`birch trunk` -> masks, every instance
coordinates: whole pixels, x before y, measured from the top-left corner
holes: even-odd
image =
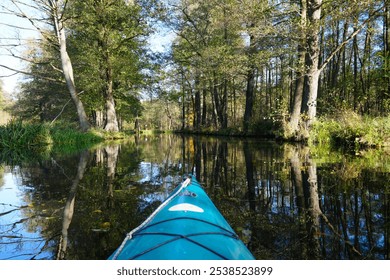
[[[320,52],[318,35],[320,30],[320,24],[321,10],[322,0],[309,0],[307,3],[307,17],[308,21],[307,40],[307,50],[305,63],[306,69],[306,74],[308,83],[307,100],[307,104],[305,104],[307,107],[307,115],[306,126],[309,131],[312,124],[316,117],[317,101],[318,90],[319,84],[319,78],[321,71],[319,67],[319,62]]]
[[[62,20],[63,19],[62,14],[59,14],[60,7],[62,1],[49,1],[51,10],[52,18],[56,33],[60,49],[61,62],[63,73],[71,98],[74,103],[76,108],[80,126],[81,130],[86,131],[90,128],[90,126],[83,104],[80,99],[77,93],[75,84],[74,80],[73,69],[72,63],[67,51],[66,42],[66,38],[65,29]]]
[[[84,151],[80,156],[77,172],[75,179],[73,180],[69,195],[64,208],[62,226],[60,241],[58,245],[57,260],[65,259],[66,255],[67,248],[68,242],[68,231],[73,218],[75,203],[75,199],[78,186],[84,175],[87,165],[89,156],[88,152]]]

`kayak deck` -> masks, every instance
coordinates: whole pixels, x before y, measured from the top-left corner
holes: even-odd
[[[145,259],[154,260],[164,259],[165,260],[179,260],[254,259],[253,255],[249,251],[214,205],[195,178],[192,176],[180,186],[167,199],[146,221],[130,233],[128,235],[121,245],[108,259],[114,259],[141,260]]]

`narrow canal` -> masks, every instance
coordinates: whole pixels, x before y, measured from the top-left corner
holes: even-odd
[[[389,259],[390,173],[390,157],[378,154],[350,155],[337,152],[331,153],[294,145],[254,140],[159,135],[150,137],[134,137],[125,142],[116,143],[65,156],[41,155],[27,156],[17,161],[4,159],[0,163],[0,259],[85,259],[89,260],[106,259],[117,247],[129,231],[141,223],[167,196],[174,187],[178,185],[186,174],[193,172],[215,204],[257,259]]]

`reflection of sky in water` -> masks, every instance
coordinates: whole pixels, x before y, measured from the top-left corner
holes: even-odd
[[[18,190],[16,185],[12,174],[10,173],[5,173],[3,178],[4,184],[0,188],[0,206],[3,214],[4,210],[2,207],[6,206],[3,204],[10,204],[14,205],[19,206],[18,203],[20,203],[20,199],[17,197],[21,195],[21,192]],[[8,209],[4,211],[7,211],[11,209]]]
[[[28,211],[23,211],[29,207],[24,200],[25,196],[25,191],[28,187],[18,185],[18,178],[10,172],[5,172],[3,178],[4,185],[0,187],[0,213],[4,213],[0,217],[0,243],[1,259],[29,259],[33,258],[38,259],[47,258],[51,256],[47,253],[41,253],[41,250],[45,243],[39,232],[29,232],[27,226],[29,217],[28,216]]]
[[[2,175],[0,189],[0,260],[13,259],[53,259],[53,251],[48,250],[54,240],[50,241],[46,241],[47,237],[41,234],[46,230],[40,224],[39,220],[46,219],[44,213],[39,211],[33,207],[29,206],[34,200],[30,191],[35,188],[23,183],[22,172],[17,166],[13,171],[7,169]],[[165,162],[158,163],[145,161],[139,163],[137,171],[133,175],[137,177],[136,181],[145,188],[145,192],[139,197],[140,201],[138,207],[143,210],[150,205],[156,203],[158,204],[165,200],[172,190],[183,180],[180,175],[161,174],[164,167],[177,167]]]
[[[388,185],[388,172],[374,181],[370,180],[371,170],[361,177],[346,182],[329,175],[339,165],[333,165],[319,170],[318,189],[320,209],[329,221],[329,225],[319,214],[320,227],[317,232],[311,229],[312,221],[306,210],[310,210],[308,186],[295,187],[287,158],[276,159],[284,164],[283,173],[278,173],[279,167],[274,165],[273,153],[266,153],[262,150],[255,151],[258,159],[254,167],[254,189],[248,189],[245,156],[238,148],[229,149],[234,155],[226,168],[220,162],[229,160],[230,155],[220,158],[218,146],[206,146],[206,155],[199,167],[200,181],[223,214],[231,221],[246,242],[254,236],[253,247],[265,252],[267,257],[288,258],[309,257],[313,239],[321,242],[321,257],[331,259],[350,258],[349,248],[355,244],[364,257],[379,259],[385,258],[387,251],[386,219],[388,199],[382,188]],[[163,201],[193,168],[194,163],[192,158],[184,160],[181,151],[182,142],[178,140],[174,146],[162,148],[177,150],[168,155],[143,154],[134,156],[135,147],[121,148],[114,177],[107,177],[107,168],[103,163],[108,155],[96,151],[96,160],[91,156],[83,178],[78,186],[75,201],[75,211],[68,232],[69,242],[66,259],[102,259],[106,257],[108,245],[113,251],[122,241],[123,229],[130,231]],[[32,163],[22,167],[0,169],[0,259],[52,259],[56,257],[63,224],[63,212],[77,168],[78,156],[45,162]],[[151,150],[163,153],[159,145]],[[268,157],[262,162],[263,153]],[[374,183],[370,189],[364,186]],[[244,220],[249,216],[253,217],[250,221]]]
[[[148,162],[141,162],[139,165],[139,174],[142,178],[139,181],[139,183],[145,183],[147,182],[151,184],[156,185],[161,184],[160,180],[159,182],[160,177],[160,173],[161,171],[159,165]]]
[[[137,174],[140,178],[138,181],[138,183],[156,187],[156,190],[153,192],[146,192],[140,197],[143,202],[140,206],[142,210],[150,204],[158,201],[162,202],[168,197],[171,192],[182,180],[182,176],[172,176],[170,175],[162,176],[161,172],[163,167],[165,163],[160,164],[149,162],[140,162],[138,170],[138,174]]]

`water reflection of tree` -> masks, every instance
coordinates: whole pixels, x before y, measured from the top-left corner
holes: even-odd
[[[24,210],[24,218],[19,222],[31,232],[37,233],[42,236],[40,240],[44,245],[37,254],[40,255],[43,251],[51,254],[53,258],[66,259],[106,259],[120,243],[127,232],[139,224],[153,208],[153,201],[146,205],[143,200],[145,194],[156,191],[152,184],[137,184],[139,163],[144,156],[142,149],[134,143],[130,142],[120,149],[118,145],[113,145],[92,151],[93,157],[87,157],[85,153],[73,156],[29,163],[18,169],[18,177],[21,185],[29,186],[24,195],[27,204],[33,205]],[[25,242],[32,242],[26,239]],[[169,149],[165,145],[164,149]]]
[[[39,232],[46,241],[43,250],[55,256],[60,234],[66,229],[68,238],[65,258],[70,259],[104,259],[118,246],[127,232],[138,225],[151,212],[156,208],[168,190],[176,186],[181,180],[181,175],[194,169],[197,177],[222,213],[258,259],[352,259],[370,258],[374,259],[389,258],[389,170],[382,171],[365,165],[362,160],[338,158],[332,160],[314,157],[314,153],[306,148],[251,140],[244,141],[220,138],[197,138],[171,135],[152,137],[140,135],[136,141],[94,150],[87,161],[83,178],[79,182],[75,191],[72,186],[78,176],[81,157],[77,155],[25,164],[18,170],[23,185],[28,186],[25,191],[25,204],[33,206],[22,209],[25,219],[22,223],[31,232]],[[76,198],[70,225],[64,225],[64,206]],[[141,169],[143,162],[151,165],[149,170]]]
[[[107,169],[107,174],[106,178],[107,182],[108,202],[108,203],[112,206],[114,195],[114,183],[117,165],[119,150],[120,145],[110,145],[105,147],[104,148],[106,165]]]
[[[385,173],[382,179],[372,179],[372,172],[355,166],[349,162],[326,164],[321,163],[318,167],[318,162],[308,148],[289,145],[276,145],[251,141],[227,141],[223,139],[214,139],[205,141],[201,139],[201,144],[195,143],[195,160],[198,178],[200,178],[214,202],[243,239],[247,241],[257,258],[318,259],[338,259],[387,258],[388,250],[388,227],[387,198],[379,185],[389,180],[389,173]],[[347,175],[355,177],[349,179]]]
[[[75,204],[76,192],[80,182],[84,175],[86,168],[88,160],[88,150],[80,153],[80,158],[77,169],[77,174],[73,180],[72,185],[69,192],[69,195],[64,208],[62,226],[61,234],[59,244],[58,246],[57,259],[65,259],[67,249],[68,241],[68,230],[73,218]]]
[[[319,238],[321,234],[320,223],[320,217],[322,213],[319,202],[317,168],[315,163],[311,158],[310,151],[306,148],[302,148],[299,146],[293,146],[291,149],[290,159],[291,167],[291,176],[294,189],[295,187],[296,197],[296,202],[299,220],[301,224],[305,226],[305,230],[300,229],[298,236],[307,240],[303,245],[304,250],[302,252],[301,258],[317,259],[321,259],[320,252],[320,242]]]

